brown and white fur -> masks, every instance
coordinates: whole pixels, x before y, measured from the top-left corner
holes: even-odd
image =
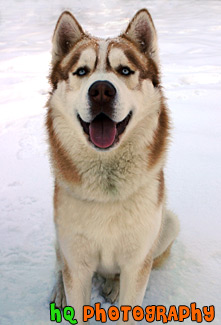
[[[96,272],[106,277],[106,283],[102,291],[108,301],[114,302],[119,295],[119,305],[141,306],[145,292],[153,262],[166,254],[178,233],[179,225],[176,216],[165,208],[164,168],[169,140],[169,117],[160,82],[159,63],[156,31],[151,17],[147,9],[141,9],[134,17],[123,34],[113,39],[99,39],[86,34],[73,16],[68,12],[64,12],[58,20],[53,37],[52,69],[50,79],[53,88],[47,105],[48,109],[46,122],[50,149],[51,162],[55,179],[54,198],[54,218],[57,236],[57,249],[58,279],[54,289],[52,300],[60,307],[66,304],[74,307],[79,324],[82,324],[82,306],[90,304],[92,276]],[[120,122],[125,121],[122,132],[109,147],[102,147],[94,142],[87,128],[97,116],[102,113],[119,129]],[[116,90],[110,99],[93,98],[88,89],[98,81],[102,81],[98,92],[106,91],[106,83]]]

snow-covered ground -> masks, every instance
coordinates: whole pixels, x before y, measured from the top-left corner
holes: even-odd
[[[81,1],[53,0],[47,1],[3,0],[0,4],[0,148],[1,155],[0,164],[0,243],[0,325],[13,325],[50,324],[48,302],[54,279],[53,275],[55,256],[53,247],[54,231],[52,212],[52,193],[53,183],[49,167],[44,128],[45,104],[49,88],[46,77],[49,71],[51,39],[55,23],[62,10],[70,9],[87,31],[98,36],[112,36],[119,33],[138,9],[146,7],[150,10],[158,30],[164,87],[174,124],[173,137],[166,171],[167,178],[169,206],[180,216],[181,232],[173,248],[170,258],[161,269],[152,271],[150,280],[143,305],[188,305],[192,302],[196,302],[198,307],[215,305],[216,317],[212,324],[221,325],[221,238],[220,234],[221,202],[221,42],[221,2],[213,0],[158,0],[154,1],[94,0]],[[103,307],[109,306],[99,294],[98,285],[95,280],[92,296],[92,303],[101,302]],[[188,318],[184,324],[192,324]]]

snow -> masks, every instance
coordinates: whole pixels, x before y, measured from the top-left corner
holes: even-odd
[[[105,37],[116,35],[126,27],[128,21],[139,8],[146,7],[150,10],[158,31],[164,88],[173,121],[173,138],[170,149],[166,172],[168,191],[168,204],[179,216],[181,227],[179,236],[173,247],[170,258],[161,269],[152,271],[143,306],[152,305],[188,305],[192,302],[196,302],[198,307],[214,305],[216,310],[216,316],[213,324],[221,325],[221,278],[220,274],[221,256],[220,221],[221,202],[220,198],[221,188],[221,113],[220,109],[221,95],[221,6],[218,0],[187,0],[125,1],[121,0],[105,1],[92,0],[88,1],[42,1],[9,0],[1,2],[0,35],[0,146],[1,153],[0,196],[1,241],[0,252],[1,259],[0,286],[0,324],[11,325],[49,324],[49,299],[54,280],[54,230],[52,212],[52,199],[53,181],[50,173],[44,127],[45,106],[48,96],[49,86],[47,80],[50,58],[51,38],[56,21],[61,11],[68,9],[72,11],[84,28],[93,34]],[[95,279],[92,295],[92,303],[102,302],[102,307],[109,306],[99,294],[99,285]],[[184,323],[192,324],[188,318]]]

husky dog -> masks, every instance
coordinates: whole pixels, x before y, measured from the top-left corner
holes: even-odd
[[[54,194],[54,219],[57,237],[57,261],[58,275],[52,298],[58,307],[64,307],[66,303],[74,308],[79,324],[83,324],[82,315],[83,305],[90,305],[92,276],[97,272],[106,278],[102,293],[108,301],[113,302],[119,297],[119,305],[141,306],[153,263],[166,255],[178,233],[179,225],[176,216],[165,208],[165,199],[164,168],[169,140],[170,121],[160,82],[159,63],[156,31],[151,17],[146,8],[138,11],[127,27],[126,31],[116,38],[102,39],[91,36],[84,31],[72,14],[66,11],[60,16],[53,35],[52,68],[50,76],[52,90],[48,103],[46,123],[48,135],[51,162],[55,179]]]

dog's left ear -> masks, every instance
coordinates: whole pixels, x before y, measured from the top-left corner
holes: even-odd
[[[61,14],[61,15],[58,20],[56,25],[52,41],[53,42],[52,57],[52,63],[54,64],[62,59],[71,49],[74,45],[76,43],[82,38],[86,35],[85,34],[82,28],[78,22],[75,18],[70,12],[66,11]]]
[[[121,36],[126,38],[133,42],[139,49],[141,52],[149,56],[154,60],[156,61],[158,60],[158,56],[157,37],[156,30],[151,16],[147,9],[140,9],[136,14],[130,22],[125,32]]]

